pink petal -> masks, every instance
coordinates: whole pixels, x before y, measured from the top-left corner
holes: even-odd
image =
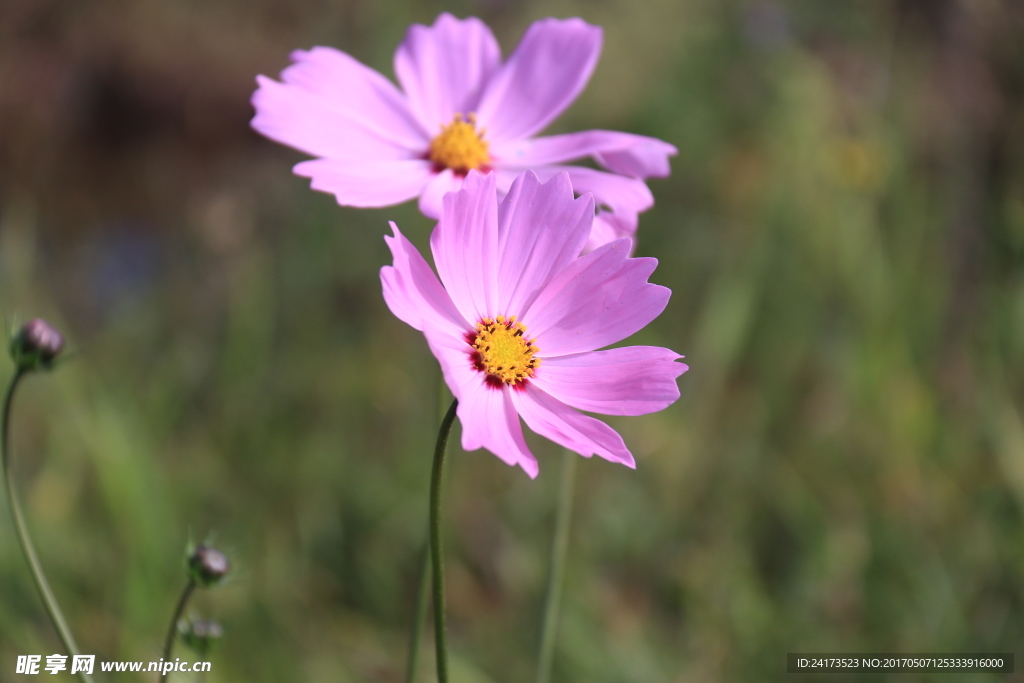
[[[400,232],[396,224],[390,222],[394,237],[385,236],[385,240],[392,253],[394,266],[384,266],[380,272],[385,302],[394,315],[415,329],[436,331],[443,335],[457,338],[472,326],[467,324],[454,306],[450,298],[420,253]]]
[[[604,245],[623,238],[630,238],[634,248],[630,255],[635,251],[636,241],[634,237],[637,227],[637,222],[635,217],[631,220],[608,211],[598,211],[595,216],[592,228],[583,250],[584,255]]]
[[[488,139],[497,144],[530,136],[543,129],[572,103],[589,80],[598,59],[602,42],[602,30],[577,18],[564,20],[546,19],[535,22],[530,26],[516,50],[491,80],[483,93],[477,119],[487,131]]]
[[[462,446],[467,452],[484,447],[508,464],[521,466],[531,478],[536,477],[538,470],[537,461],[525,443],[518,416],[505,389],[496,390],[485,385],[481,374],[472,367],[468,352],[469,348],[464,339],[438,333],[428,328],[425,333],[430,349],[441,365],[446,383],[459,402],[457,414],[462,425]]]
[[[454,336],[444,331],[426,326],[424,332],[429,348],[440,364],[445,382],[454,397],[462,401],[473,395],[479,385],[483,385],[483,375],[474,367],[470,354],[471,349],[463,335]]]
[[[572,262],[542,291],[522,320],[536,340],[541,355],[545,360],[551,357],[598,349],[621,340],[644,327],[664,310],[670,296],[669,289],[646,282],[658,262],[652,258],[627,258],[632,246],[630,240],[623,239],[604,246]]]
[[[520,315],[527,310],[543,287],[558,273],[579,255],[590,229],[594,214],[593,201],[590,197],[576,199],[567,174],[560,174],[542,185],[533,172],[527,172],[516,179],[498,209],[498,250],[499,254],[497,312],[506,315]]]
[[[612,241],[626,237],[632,238],[636,232],[639,213],[651,207],[655,201],[647,185],[642,180],[582,167],[569,166],[561,167],[548,167],[553,170],[562,168],[569,173],[574,189],[578,193],[592,192],[598,209],[594,227],[584,251],[591,251]]]
[[[498,165],[515,168],[532,168],[571,161],[587,157],[592,157],[614,173],[640,178],[669,176],[670,170],[668,157],[677,154],[675,146],[654,138],[615,131],[592,130],[562,135],[515,140],[491,145],[491,152]]]
[[[516,409],[531,430],[585,457],[590,457],[595,454],[610,461],[635,469],[635,462],[632,455],[617,432],[600,420],[581,414],[532,385],[528,385],[526,391],[515,391],[509,392]]]
[[[386,78],[342,52],[326,47],[316,47],[309,51],[292,52],[294,64],[283,71],[281,77],[284,83],[280,84],[264,77],[258,78],[259,88],[252,98],[257,114],[253,121],[254,128],[271,138],[319,156],[357,157],[368,149],[386,149],[390,147],[409,151],[406,156],[423,153],[429,144],[429,135],[411,113],[405,97]],[[393,155],[385,158],[400,158]]]
[[[458,416],[462,425],[462,447],[467,451],[485,448],[510,465],[519,465],[532,478],[536,477],[539,470],[537,461],[525,443],[518,415],[512,401],[513,391],[506,389],[495,390],[478,381],[475,385],[469,385],[464,395],[459,398]]]
[[[398,80],[408,97],[410,105],[423,127],[432,135],[439,133],[439,127],[450,123],[456,113],[467,114],[476,110],[483,87],[500,64],[500,48],[489,28],[477,18],[458,19],[447,13],[442,13],[431,27],[416,24],[409,28],[405,40],[395,53],[394,66]]]
[[[654,202],[653,196],[645,183],[638,179],[578,166],[549,166],[544,169],[544,173],[568,172],[574,191],[579,194],[592,192],[598,207],[607,206],[617,214],[624,216],[637,214],[650,208]]]
[[[316,156],[373,160],[410,158],[411,152],[400,142],[396,141],[383,130],[369,127],[362,121],[346,113],[340,113],[320,96],[307,90],[258,76],[259,87],[252,97],[252,103],[257,113],[251,123],[254,129],[269,138]]]
[[[430,162],[422,160],[364,161],[341,159],[317,159],[298,163],[293,170],[297,175],[310,178],[313,189],[334,194],[340,205],[362,207],[382,207],[401,203],[418,196],[434,174]]]
[[[445,169],[432,176],[420,196],[419,203],[419,208],[422,213],[429,218],[438,219],[442,214],[444,194],[457,191],[462,187],[464,178],[455,174],[451,169]]]
[[[576,194],[592,193],[598,208],[594,224],[584,250],[588,252],[611,241],[625,237],[631,237],[635,234],[638,221],[638,213],[653,206],[653,197],[643,180],[576,166],[544,166],[533,169],[540,180],[545,181],[560,173],[568,173]],[[517,171],[501,168],[497,169],[499,191],[509,186]]]
[[[431,246],[438,274],[454,303],[464,317],[475,324],[480,319],[500,314],[494,307],[497,288],[497,205],[494,174],[483,175],[471,170],[466,178],[460,191],[445,195],[443,215],[431,237]]]
[[[675,379],[688,369],[685,364],[674,362],[682,356],[660,347],[633,346],[594,352],[590,352],[544,359],[533,382],[538,388],[560,401],[580,410],[615,415],[640,415],[662,410],[677,400],[680,393]]]

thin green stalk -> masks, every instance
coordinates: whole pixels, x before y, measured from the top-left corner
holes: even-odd
[[[561,599],[568,545],[577,455],[567,449],[563,454],[563,460],[549,572],[538,659],[536,683],[549,683],[560,612]]]
[[[440,519],[440,503],[443,469],[448,437],[455,418],[458,402],[456,398],[452,403],[440,427],[436,444],[432,472],[430,496],[430,541],[432,565],[433,595],[433,607],[435,630],[436,663],[438,683],[448,683],[445,612],[444,567],[442,552],[442,545]]]
[[[423,550],[416,596],[415,611],[413,618],[405,681],[405,683],[414,683],[419,655],[419,646],[429,603],[429,581],[431,556],[429,544],[425,544]]]
[[[415,607],[412,624],[406,672],[405,683],[414,683],[419,659],[420,643],[429,605],[429,582],[431,559],[429,540],[423,544],[422,557],[419,570],[419,580],[416,594]],[[439,422],[444,422],[449,394],[443,375],[439,374],[438,379],[437,410]],[[429,525],[427,535],[429,539]]]
[[[29,533],[14,485],[10,467],[9,444],[9,422],[14,393],[21,379],[27,372],[19,367],[13,376],[8,387],[3,406],[2,423],[0,427],[0,458],[11,512],[19,542],[47,612],[56,629],[65,649],[71,657],[78,656],[80,652],[46,578]],[[84,683],[92,683],[91,676],[83,672],[78,672],[79,679]]]
[[[162,660],[166,662],[170,661],[177,632],[177,626],[180,619],[191,596],[197,585],[195,580],[191,575],[180,597],[172,617],[165,642]],[[166,681],[169,672],[162,670],[160,679],[160,683]]]

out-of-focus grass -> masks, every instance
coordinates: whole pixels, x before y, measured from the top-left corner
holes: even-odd
[[[30,378],[15,407],[14,462],[42,558],[84,650],[112,659],[154,660],[180,583],[185,540],[215,532],[238,568],[230,586],[197,597],[194,610],[227,626],[208,681],[401,681],[437,412],[435,363],[418,334],[390,316],[380,296],[377,271],[389,258],[381,237],[392,218],[423,248],[430,225],[411,205],[367,212],[341,208],[288,173],[298,156],[244,132],[254,73],[277,74],[290,48],[331,42],[384,72],[407,22],[428,22],[443,8],[494,22],[507,52],[531,19],[578,14],[605,26],[606,50],[587,92],[554,129],[611,128],[656,135],[679,146],[671,179],[650,182],[658,204],[641,218],[639,252],[661,260],[653,279],[675,292],[666,313],[632,341],[669,346],[688,356],[680,403],[657,415],[611,420],[638,457],[635,473],[600,461],[582,463],[555,680],[595,683],[782,679],[787,651],[1011,652],[1021,640],[1024,477],[1024,276],[1021,14],[1008,4],[748,2],[460,3],[225,3],[181,9],[142,3],[125,12],[10,3],[5,29],[22,49],[0,48],[8,129],[0,133],[0,303],[6,312],[58,321],[78,353],[53,375]],[[535,482],[483,452],[453,454],[446,507],[453,677],[463,683],[531,680],[557,481],[556,448],[535,438],[542,474]],[[8,522],[0,528],[0,679],[10,678],[17,654],[49,654],[59,647],[35,596]]]

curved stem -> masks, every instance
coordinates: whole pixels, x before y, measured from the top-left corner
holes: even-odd
[[[432,565],[433,595],[433,611],[434,615],[436,659],[438,683],[448,683],[445,612],[444,569],[442,550],[440,520],[440,500],[443,470],[448,437],[455,417],[458,403],[457,398],[452,403],[440,426],[435,449],[431,481],[430,502],[430,541]]]
[[[11,474],[9,450],[9,426],[12,403],[16,388],[26,371],[19,368],[13,376],[7,390],[3,405],[2,422],[0,426],[0,459],[9,503],[18,539],[36,585],[49,616],[57,631],[66,651],[73,657],[80,654],[79,650],[45,575],[30,536],[20,505]],[[82,683],[91,683],[91,676],[83,672],[77,672]]]
[[[190,577],[180,597],[172,617],[165,642],[162,658],[164,662],[170,661],[176,634],[177,634],[177,625],[192,594],[197,585],[194,578]],[[162,683],[166,680],[169,672],[162,670],[160,681]]]
[[[536,678],[536,683],[546,683],[550,682],[554,649],[560,612],[561,596],[567,554],[577,456],[574,452],[567,450],[563,454],[563,463],[549,573]]]

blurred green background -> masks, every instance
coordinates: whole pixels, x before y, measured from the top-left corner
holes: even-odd
[[[598,460],[580,463],[555,682],[588,683],[782,680],[787,652],[1013,652],[1024,633],[1024,5],[996,0],[603,0],[598,1],[140,0],[0,0],[0,309],[9,317],[47,317],[65,332],[76,355],[55,373],[27,380],[15,406],[13,465],[42,558],[84,651],[106,659],[155,660],[182,580],[184,544],[213,532],[236,566],[231,585],[196,597],[194,613],[222,621],[227,633],[207,681],[401,681],[424,527],[439,372],[420,335],[391,316],[381,298],[377,270],[390,260],[382,238],[392,218],[422,247],[431,225],[411,204],[383,210],[344,209],[289,171],[304,156],[261,138],[247,128],[255,74],[278,75],[293,48],[332,44],[391,77],[391,57],[410,22],[429,23],[443,10],[485,18],[508,53],[531,20],[576,14],[605,27],[605,52],[586,92],[550,131],[608,128],[653,135],[679,146],[671,179],[650,182],[657,204],[641,218],[639,253],[661,260],[653,280],[674,290],[667,312],[631,341],[669,346],[688,357],[680,401],[659,415],[611,420],[639,460],[636,472]],[[536,482],[484,452],[452,454],[446,506],[453,681],[463,683],[532,681],[559,469],[557,447],[533,438],[542,469]],[[0,681],[13,680],[16,655],[60,651],[16,544],[5,501],[0,518]],[[863,680],[996,680],[998,676],[891,674]],[[434,680],[428,640],[420,680]]]

